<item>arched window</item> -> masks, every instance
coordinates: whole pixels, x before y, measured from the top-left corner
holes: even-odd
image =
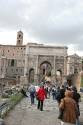
[[[13,58],[11,61],[11,66],[14,66],[14,62],[15,63]]]

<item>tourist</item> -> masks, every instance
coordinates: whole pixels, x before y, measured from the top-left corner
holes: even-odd
[[[71,79],[67,79],[66,87],[69,88],[73,87],[72,86],[72,80]]]
[[[63,112],[61,123],[61,125],[63,125],[64,122],[64,125],[71,125],[69,124],[74,125],[76,124],[76,119],[78,118],[77,111],[78,110],[77,107],[76,103],[74,99],[71,97],[73,96],[71,91],[67,90],[65,93],[65,97],[61,100],[59,107]]]
[[[45,98],[47,98],[47,95],[43,85],[41,85],[40,88],[37,93],[38,103],[37,108],[41,110],[39,111],[43,111],[43,103]]]
[[[24,97],[28,97],[28,96],[24,88],[22,88],[21,90],[21,94],[22,93]]]
[[[35,86],[31,84],[28,90],[30,94],[31,101],[31,105],[35,104],[34,103],[35,96],[36,92]]]
[[[54,85],[52,88],[52,95],[54,101],[56,98],[56,89]]]
[[[59,86],[56,93],[56,99],[58,103],[58,107],[60,105],[61,99],[63,99],[65,96],[65,89],[63,84],[60,88]],[[58,118],[61,119],[62,117],[62,111],[59,107],[59,114]]]
[[[81,97],[79,93],[78,94],[77,89],[74,85],[72,88],[73,98],[76,102],[78,110],[78,119],[76,121],[76,125],[80,125],[79,121],[80,111],[79,106],[79,102]]]

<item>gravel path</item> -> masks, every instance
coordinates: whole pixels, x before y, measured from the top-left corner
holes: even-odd
[[[52,100],[53,99],[46,99],[44,103],[44,111],[41,111],[37,110],[37,101],[35,101],[35,105],[31,106],[30,104],[30,100],[29,98],[25,98],[14,108],[15,109],[11,111],[5,119],[6,125],[60,125],[60,121],[57,119],[58,115],[58,107],[57,102]],[[83,102],[80,103],[81,112],[81,116],[80,118],[82,123],[83,116]],[[80,124],[82,125],[83,125],[83,124]]]

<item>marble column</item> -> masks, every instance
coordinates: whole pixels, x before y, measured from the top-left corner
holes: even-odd
[[[67,57],[64,57],[64,76],[68,75],[67,74]]]
[[[64,82],[68,72],[67,73],[67,68],[70,68],[68,67],[67,66],[67,58],[68,57],[64,56],[64,74],[62,74],[62,84],[64,84]],[[68,65],[69,67],[69,64]]]
[[[36,55],[36,61],[35,68],[34,81],[37,85],[38,81],[38,55]]]
[[[52,79],[54,83],[55,81],[56,77],[56,73],[55,69],[56,71],[55,64],[56,56],[54,56],[54,60],[53,67],[52,77],[53,75]]]

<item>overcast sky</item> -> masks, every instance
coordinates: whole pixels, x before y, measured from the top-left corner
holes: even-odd
[[[11,44],[15,45],[16,43],[16,35],[17,31],[22,30],[24,34],[24,44],[26,44],[28,42],[35,42],[47,44],[61,45],[65,45],[69,47],[68,53],[71,54],[76,53],[80,55],[81,56],[83,56],[83,12],[83,0],[0,0],[0,44]]]

